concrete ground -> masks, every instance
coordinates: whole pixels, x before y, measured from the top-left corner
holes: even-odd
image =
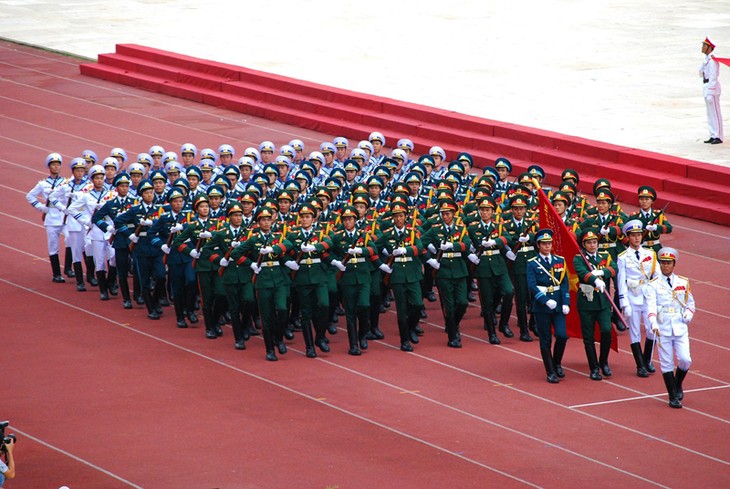
[[[117,43],[137,43],[331,85],[617,144],[730,166],[730,141],[720,145],[702,144],[708,135],[699,69],[702,58],[700,43],[707,35],[718,45],[716,56],[730,58],[730,10],[723,0],[689,1],[612,0],[603,2],[560,0],[527,0],[518,4],[459,0],[444,2],[404,0],[400,1],[312,0],[307,2],[212,0],[90,0],[62,1],[0,0],[0,37],[94,58],[100,53],[113,52]],[[730,67],[721,68],[721,80],[730,87]],[[730,103],[725,102],[724,119],[728,127]]]

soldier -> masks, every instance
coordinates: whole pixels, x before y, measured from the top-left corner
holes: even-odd
[[[496,204],[493,198],[485,195],[479,202],[478,206],[479,220],[469,226],[469,233],[472,243],[478,246],[475,253],[469,255],[469,260],[475,265],[474,275],[478,282],[480,301],[484,327],[488,334],[490,344],[497,344],[501,343],[496,333],[494,297],[503,297],[500,319],[500,331],[507,329],[512,307],[514,292],[502,251],[509,249],[509,241],[501,221],[498,225],[493,222],[493,216]]]
[[[507,158],[501,157],[496,160],[494,166],[499,174],[499,179],[495,184],[495,200],[499,200],[502,196],[508,192],[513,185],[513,183],[508,180],[510,174],[512,170],[512,164]]]
[[[666,247],[659,250],[658,257],[662,273],[643,288],[647,303],[649,323],[653,333],[659,337],[659,352],[660,366],[669,397],[669,406],[673,408],[681,408],[684,395],[682,386],[692,362],[690,354],[688,327],[695,314],[695,303],[688,279],[674,273],[678,252],[672,248]],[[674,369],[674,358],[675,354],[677,358],[676,373]]]
[[[635,360],[639,377],[648,377],[649,372],[654,373],[655,369],[651,363],[651,356],[654,336],[649,327],[647,304],[642,291],[643,286],[658,276],[656,255],[653,250],[641,246],[643,234],[643,223],[636,218],[626,223],[623,228],[623,232],[629,239],[629,248],[618,256],[617,263],[617,284],[619,301],[624,317],[627,321],[631,343],[630,347]],[[644,351],[641,350],[641,320],[647,328]]]
[[[638,190],[639,210],[629,216],[630,219],[637,219],[641,221],[644,231],[641,245],[651,249],[656,253],[661,247],[660,241],[661,235],[671,233],[673,228],[666,218],[663,210],[653,210],[652,206],[658,196],[655,189],[649,186],[641,186]]]
[[[716,46],[706,37],[702,44],[702,52],[705,56],[699,71],[699,74],[703,81],[703,95],[706,105],[707,118],[710,137],[703,143],[718,144],[722,143],[724,138],[723,125],[720,102],[721,88],[719,80],[719,63],[712,53]]]
[[[471,247],[471,240],[463,223],[455,219],[455,215],[458,209],[454,201],[443,201],[439,207],[441,222],[431,227],[422,237],[422,243],[432,253],[427,263],[436,270],[436,283],[438,290],[448,338],[447,346],[453,348],[461,348],[460,322],[468,308],[467,293],[467,284],[468,270],[463,256]]]
[[[552,249],[553,233],[551,229],[541,229],[535,234],[535,239],[538,244],[539,254],[528,261],[527,276],[528,285],[534,298],[532,308],[535,315],[541,353],[547,376],[547,383],[558,383],[565,375],[561,365],[563,355],[567,341],[566,322],[565,316],[570,313],[570,300],[568,279],[566,275],[567,266],[564,258],[551,253]],[[554,328],[555,340],[554,349],[551,353],[552,331]]]
[[[51,153],[46,158],[45,162],[50,175],[37,183],[26,195],[26,200],[37,210],[42,213],[43,224],[46,231],[48,252],[52,271],[52,283],[64,283],[66,279],[62,277],[59,255],[59,249],[60,237],[63,232],[63,226],[64,216],[62,212],[51,204],[49,197],[56,188],[66,183],[65,179],[59,175],[62,164],[62,156],[57,153]],[[67,254],[70,259],[70,250]]]
[[[579,291],[577,295],[577,305],[580,318],[583,340],[589,366],[591,380],[600,381],[603,376],[610,377],[612,373],[608,364],[608,358],[611,346],[612,337],[611,330],[611,301],[608,294],[608,280],[616,275],[615,263],[607,251],[599,251],[599,235],[596,231],[588,229],[582,233],[581,240],[586,253],[580,252],[573,259],[574,268],[579,279]],[[600,329],[600,357],[597,361],[595,347],[595,333],[596,323]]]

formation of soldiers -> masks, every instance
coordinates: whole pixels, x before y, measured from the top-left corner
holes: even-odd
[[[49,174],[28,193],[27,201],[44,215],[53,282],[73,278],[80,293],[97,286],[102,301],[121,294],[123,308],[145,305],[149,320],[160,320],[165,307],[172,305],[177,328],[198,323],[201,310],[207,339],[219,339],[226,321],[232,325],[235,348],[243,350],[252,335],[263,334],[267,360],[275,361],[300,330],[308,358],[330,350],[328,335],[336,334],[339,315],[345,317],[350,355],[361,355],[371,340],[384,338],[378,318],[394,301],[401,351],[412,351],[423,331],[418,322],[426,317],[424,299],[435,303],[434,284],[438,290],[448,347],[461,348],[460,324],[477,292],[489,344],[500,344],[500,337],[513,338],[509,317],[515,312],[520,341],[531,342],[538,333],[549,383],[565,375],[560,364],[567,337],[555,327],[555,351],[551,353],[551,323],[570,312],[570,297],[563,286],[565,260],[546,251],[553,234],[539,229],[537,190],[544,189],[563,222],[585,248],[575,263],[581,283],[577,297],[591,379],[612,376],[608,362],[612,326],[627,329],[617,310],[612,312],[608,302],[620,305],[629,328],[638,376],[645,377],[655,370],[650,361],[654,340],[647,302],[637,291],[657,277],[656,262],[662,236],[673,230],[663,211],[652,208],[657,193],[648,185],[638,188],[639,210],[630,216],[623,213],[605,178],[593,185],[594,204],[578,191],[579,173],[565,169],[555,190],[542,186],[544,171],[536,164],[514,179],[510,161],[504,157],[478,171],[470,154],[463,151],[450,161],[440,146],[415,159],[413,142],[403,138],[386,155],[384,135],[375,131],[352,150],[347,139],[338,137],[305,156],[303,141],[293,140],[277,149],[271,140],[245,149],[239,160],[232,145],[198,151],[194,144],[183,144],[178,155],[155,145],[131,162],[123,148],[115,148],[101,161],[91,149],[70,161],[71,178],[61,177],[63,158],[56,152],[45,158]],[[600,325],[600,357],[595,353],[594,325]],[[613,302],[606,292],[612,281],[618,283]],[[60,257],[61,235],[66,246],[63,266]],[[645,343],[641,348],[643,322]]]

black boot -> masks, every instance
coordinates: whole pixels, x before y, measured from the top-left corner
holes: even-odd
[[[56,253],[55,255],[49,255],[49,258],[52,270],[52,282],[57,283],[65,283],[65,279],[63,277],[61,273],[59,257]]]
[[[263,332],[264,342],[266,350],[266,360],[271,361],[277,361],[278,359],[274,350],[274,346],[273,333],[268,327],[264,327]]]
[[[93,256],[88,256],[84,255],[84,259],[86,268],[86,275],[87,281],[90,285],[95,287],[99,285],[94,273],[95,267]]]
[[[86,292],[86,287],[84,281],[83,270],[81,262],[76,262],[72,264],[73,268],[74,276],[76,279],[76,287],[77,291],[82,292]]]
[[[630,347],[636,364],[637,372],[637,376],[639,377],[646,378],[650,376],[646,368],[644,363],[644,359],[640,343],[636,342],[631,344]]]
[[[174,307],[176,318],[176,326],[179,328],[187,328],[188,326],[185,320],[183,311],[183,307],[180,300],[174,300]]]
[[[119,288],[122,296],[123,302],[123,309],[132,309],[132,305],[129,288],[126,278],[119,280]]]
[[[246,349],[244,333],[244,327],[241,316],[241,311],[234,311],[231,315],[231,319],[232,329],[234,337],[234,345],[235,349],[240,350],[244,350]],[[177,304],[177,301],[174,302]]]
[[[152,320],[159,320],[161,316],[157,311],[152,294],[152,290],[148,289],[142,292],[142,297],[143,295],[145,305],[148,311],[148,318]]]
[[[117,284],[117,266],[109,266],[107,278],[107,285],[108,291],[111,296],[118,296],[119,288]]]
[[[276,326],[275,338],[276,346],[280,354],[286,354],[288,351],[287,347],[284,341],[284,331],[287,325],[288,314],[287,310],[275,311],[275,328]]]
[[[563,338],[556,338],[553,350],[553,365],[555,369],[556,374],[558,378],[564,378],[565,374],[562,365],[562,360],[567,343],[567,339]]]
[[[217,339],[218,337],[215,330],[215,322],[211,313],[204,310],[203,314],[205,327],[205,337],[208,339]]]
[[[137,272],[133,271],[132,275],[133,279],[133,296],[138,305],[145,305],[144,298],[141,292],[141,282]]]
[[[484,311],[483,318],[484,325],[484,329],[488,332],[488,339],[490,344],[497,345],[502,344],[498,337],[496,333],[496,329],[492,314],[488,311]]]
[[[107,275],[105,271],[96,271],[96,277],[99,289],[100,296],[100,300],[105,301],[109,301],[109,293],[107,285]]]
[[[198,323],[199,319],[196,313],[195,305],[197,293],[197,289],[193,283],[187,285],[184,293],[185,297],[184,312],[191,324],[195,324]]]
[[[599,370],[597,356],[594,342],[589,344],[584,344],[586,354],[589,367],[590,375],[590,379],[597,381],[603,380]]]
[[[611,343],[612,337],[610,332],[606,333],[601,333],[600,344],[600,349],[599,366],[604,377],[612,377],[612,372],[608,364],[608,358],[611,347]]]
[[[309,321],[303,321],[300,323],[302,335],[304,340],[306,352],[306,356],[309,358],[316,358],[317,356],[314,346],[314,341],[312,333],[312,327]]]
[[[680,401],[677,396],[675,376],[673,371],[662,373],[669,398],[669,406],[672,408],[682,408],[682,405]]]
[[[327,353],[330,351],[329,345],[327,343],[325,336],[327,328],[327,324],[330,318],[326,317],[327,315],[328,309],[323,309],[319,311],[315,310],[313,315],[313,319],[315,334],[315,338],[314,343],[322,352]]]
[[[502,310],[500,314],[499,330],[506,338],[510,338],[515,337],[509,326],[510,315],[505,312],[505,308],[510,309],[510,314],[511,314],[512,301],[510,300],[509,304],[506,303],[507,296],[504,296],[502,303]],[[518,310],[518,325],[520,322],[520,313]],[[523,311],[523,313],[526,322],[526,316]]]
[[[347,327],[348,339],[349,343],[349,347],[348,354],[350,355],[357,356],[361,355],[361,351],[359,345],[359,341],[356,320],[351,323],[348,320]]]
[[[647,372],[655,374],[656,370],[652,363],[652,351],[654,340],[646,338],[645,340],[643,354],[644,362]]]
[[[400,349],[406,352],[412,352],[413,348],[411,345],[408,324],[408,320],[398,320],[398,327],[401,344]]]
[[[370,330],[369,317],[369,308],[362,307],[357,309],[358,333],[359,346],[361,350],[367,350],[368,348],[367,334]]]
[[[675,382],[676,396],[679,401],[683,400],[684,395],[682,385],[684,379],[688,372],[688,370],[683,370],[677,367],[675,375]]]
[[[420,308],[416,306],[409,306],[408,311],[408,319],[407,321],[410,341],[414,344],[418,344],[420,340],[417,333],[416,328],[420,319]]]
[[[158,302],[161,307],[170,307],[170,302],[168,298],[167,287],[167,280],[164,278],[157,280],[155,286],[156,297]]]
[[[549,349],[542,349],[540,350],[546,372],[547,376],[547,383],[558,383],[559,379],[553,364],[553,359],[551,353]]]
[[[519,336],[520,341],[527,342],[532,342],[533,340],[532,336],[530,335],[528,325],[526,324],[520,326],[520,338]]]
[[[64,272],[68,278],[75,278],[75,272],[73,267],[72,258],[72,252],[70,247],[66,247],[64,255]]]
[[[367,334],[366,338],[369,340],[377,340],[384,339],[384,335],[379,326],[379,309],[377,304],[380,304],[381,298],[379,294],[375,295],[370,295],[370,301],[369,318],[370,330]]]

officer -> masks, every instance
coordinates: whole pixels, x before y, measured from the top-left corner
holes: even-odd
[[[661,235],[672,233],[673,228],[667,219],[663,210],[656,210],[652,208],[653,204],[656,200],[657,196],[656,190],[650,186],[641,186],[638,190],[639,209],[629,216],[630,219],[637,219],[641,221],[643,226],[643,239],[641,245],[651,249],[656,253],[661,247],[660,241]]]
[[[692,362],[690,354],[688,327],[695,314],[695,302],[688,279],[674,273],[678,252],[672,248],[666,247],[659,250],[658,257],[662,274],[650,282],[643,290],[646,297],[650,327],[659,338],[659,354],[660,366],[669,397],[669,406],[673,408],[681,408],[684,395],[682,386]],[[674,355],[678,358],[676,371],[674,371]]]
[[[651,357],[654,335],[648,327],[649,323],[645,297],[642,292],[642,287],[659,275],[656,256],[652,249],[642,247],[643,227],[642,221],[634,219],[627,222],[623,228],[623,233],[628,237],[629,247],[617,257],[617,283],[619,303],[628,324],[629,334],[631,342],[630,347],[635,360],[639,377],[648,377],[649,372],[653,373],[655,369],[651,364]],[[642,320],[647,328],[644,351],[641,350],[641,324]]]
[[[508,178],[512,170],[512,164],[507,158],[501,157],[496,159],[494,166],[499,174],[499,179],[495,184],[495,200],[501,200],[503,195],[504,195],[512,188],[513,184]]]
[[[532,307],[535,317],[539,337],[541,354],[547,375],[547,383],[558,383],[565,375],[561,365],[564,352],[567,341],[566,322],[565,317],[570,313],[570,300],[568,279],[566,275],[567,266],[563,257],[552,254],[553,232],[549,229],[541,229],[536,233],[535,238],[540,252],[528,262],[527,273],[528,286],[534,299]],[[555,336],[555,346],[551,352],[552,334],[553,329]]]
[[[612,338],[611,329],[611,301],[608,292],[609,279],[616,276],[615,263],[607,251],[599,251],[599,234],[594,230],[589,229],[582,232],[581,241],[586,253],[580,251],[573,259],[573,264],[579,280],[579,290],[577,296],[577,304],[581,325],[583,341],[589,366],[591,380],[601,381],[602,375],[609,378],[612,374],[608,361]],[[595,342],[595,333],[596,323],[600,329],[600,358],[596,359]]]
[[[705,56],[699,71],[699,75],[703,80],[703,96],[705,100],[710,138],[704,141],[705,143],[716,144],[722,143],[724,138],[723,129],[723,122],[720,104],[721,86],[718,79],[719,75],[719,63],[712,53],[716,47],[707,37],[702,44],[702,52]]]

